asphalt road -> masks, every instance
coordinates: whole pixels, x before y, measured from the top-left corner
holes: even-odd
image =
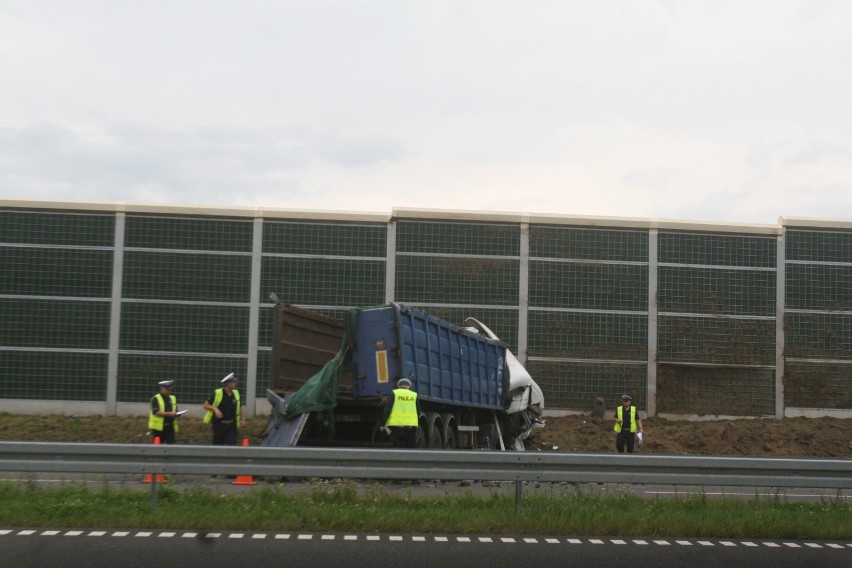
[[[689,566],[693,568],[730,568],[764,566],[776,568],[811,566],[846,568],[852,564],[852,542],[776,540],[762,541],[733,540],[609,538],[526,536],[374,534],[352,533],[250,533],[232,532],[212,533],[122,530],[0,529],[0,545],[5,565],[21,568],[59,566],[66,568],[109,566],[149,568],[154,565],[179,566],[183,568],[218,566],[277,566],[317,568],[351,566],[368,566],[375,568],[464,566],[468,568],[533,565],[537,568],[576,566],[603,566],[628,565],[632,567]]]

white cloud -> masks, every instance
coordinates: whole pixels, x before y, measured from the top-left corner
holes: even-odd
[[[850,147],[852,131],[852,44],[848,32],[852,5],[841,1],[714,2],[684,1],[596,2],[444,1],[426,2],[317,0],[309,3],[201,1],[125,3],[97,0],[80,3],[36,0],[0,9],[0,196],[387,211],[396,206],[774,223],[779,215],[852,218]]]

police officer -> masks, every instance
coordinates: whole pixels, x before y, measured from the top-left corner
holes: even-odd
[[[626,447],[627,453],[634,453],[635,436],[637,432],[643,432],[642,419],[638,417],[636,408],[632,406],[632,397],[626,394],[622,396],[622,405],[616,409],[614,430],[616,433],[616,448],[619,453],[624,453]]]
[[[159,438],[161,443],[168,444],[175,444],[175,434],[178,430],[177,415],[178,407],[176,398],[172,393],[174,386],[174,381],[169,380],[158,381],[159,392],[151,398],[151,402],[148,426],[154,438]]]
[[[236,388],[237,380],[233,372],[221,379],[221,387],[216,389],[209,399],[204,402],[204,408],[208,411],[203,419],[204,423],[212,424],[213,445],[237,445],[240,425],[245,423],[244,414],[239,392]]]
[[[398,388],[393,390],[385,406],[384,417],[385,428],[390,430],[391,441],[394,448],[415,448],[419,413],[419,404],[417,398],[417,393],[411,390],[412,382],[406,378],[402,378],[397,383]]]

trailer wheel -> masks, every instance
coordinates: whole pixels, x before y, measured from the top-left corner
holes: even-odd
[[[426,449],[426,439],[423,427],[418,425],[415,441],[415,447],[418,449]]]
[[[456,423],[455,417],[450,413],[445,413],[440,415],[443,430],[442,432],[443,448],[452,450],[457,448],[458,444],[455,427]]]
[[[428,439],[427,444],[427,449],[442,449],[442,441],[440,431],[432,424],[429,429]]]
[[[457,448],[456,436],[452,426],[449,425],[445,427],[445,435],[443,448],[452,450]]]

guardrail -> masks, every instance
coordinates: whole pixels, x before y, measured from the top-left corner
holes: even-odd
[[[0,442],[0,471],[31,472],[220,475],[246,475],[269,477],[384,479],[515,481],[519,505],[522,481],[548,482],[742,486],[752,487],[852,489],[852,460],[836,458],[736,457],[705,456],[515,452],[325,448],[280,448],[169,445]]]

